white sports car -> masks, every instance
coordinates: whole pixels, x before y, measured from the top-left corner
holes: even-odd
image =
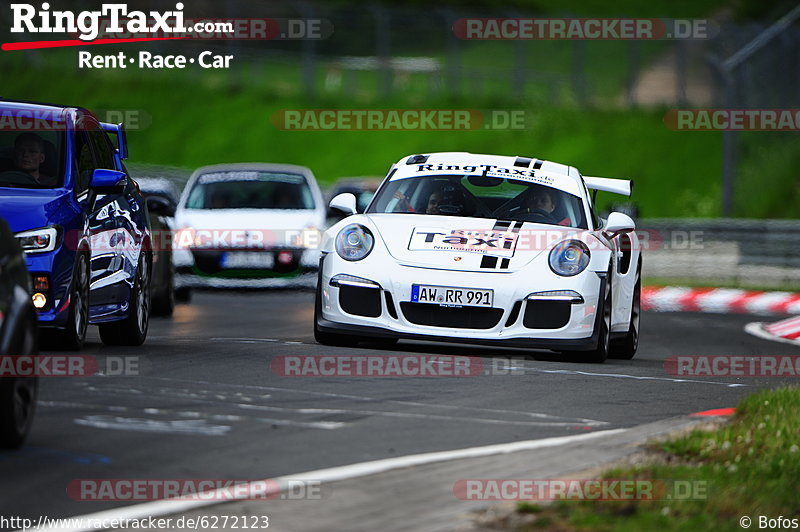
[[[187,300],[189,289],[197,287],[226,288],[259,288],[315,285],[319,232],[325,223],[326,208],[313,173],[306,167],[282,164],[238,163],[207,166],[196,170],[185,187],[175,214],[176,231],[172,242],[176,276],[176,298]]]
[[[331,199],[331,207],[352,214],[323,233],[314,325],[316,341],[327,345],[351,345],[359,341],[395,342],[399,338],[549,349],[568,353],[586,361],[603,362],[607,357],[632,358],[638,349],[641,257],[633,219],[615,211],[604,221],[595,214],[590,189],[630,195],[632,184],[629,180],[583,177],[576,168],[533,158],[456,153],[435,153],[406,157],[393,165],[364,214],[355,214],[355,197],[346,193]]]

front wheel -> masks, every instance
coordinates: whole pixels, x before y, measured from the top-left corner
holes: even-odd
[[[608,358],[610,350],[610,336],[612,301],[610,281],[610,274],[605,285],[602,301],[598,301],[598,307],[597,311],[599,314],[596,325],[598,328],[598,342],[596,347],[590,351],[580,351],[567,353],[569,357],[581,362],[594,363],[603,363]]]
[[[37,379],[33,377],[0,378],[0,448],[17,448],[22,445],[32,425],[35,408],[38,385]],[[35,355],[37,351],[36,345],[35,316],[27,324],[16,346],[16,354],[30,356]]]
[[[69,296],[70,300],[66,327],[62,330],[58,329],[46,329],[39,332],[43,344],[48,348],[70,350],[78,350],[82,348],[85,340],[88,325],[89,315],[89,264],[87,255],[82,253],[78,255],[74,268],[72,284]]]
[[[154,295],[152,299],[152,315],[157,316],[170,316],[173,314],[176,298],[174,283],[174,269],[170,264],[165,275],[165,285],[162,292],[156,296]]]
[[[141,253],[138,264],[134,284],[131,293],[128,316],[124,320],[99,325],[100,338],[105,345],[115,345],[138,346],[145,342],[149,325],[150,305],[150,264],[145,253]]]

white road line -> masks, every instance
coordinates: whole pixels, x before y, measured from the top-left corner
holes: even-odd
[[[594,376],[613,378],[621,378],[639,380],[650,380],[680,383],[709,384],[730,387],[744,387],[748,385],[743,384],[701,380],[691,379],[679,379],[663,377],[641,376],[622,374],[600,373],[572,370],[547,370],[536,368],[525,368],[535,372],[554,374],[571,374],[589,376]]]
[[[496,409],[466,406],[452,405],[403,400],[378,398],[346,394],[270,386],[237,384],[206,381],[197,381],[164,377],[143,377],[148,379],[199,384],[207,386],[212,385],[220,385],[261,390],[276,391],[299,394],[311,395],[368,402],[374,402],[419,407],[428,409],[433,408],[456,410],[468,410],[499,414],[514,414],[542,419],[565,419],[564,417],[543,413],[512,410]],[[571,418],[584,424],[601,424],[606,422],[584,418]]]
[[[232,429],[227,425],[209,425],[203,420],[159,420],[143,418],[132,418],[116,416],[98,415],[92,415],[72,420],[77,424],[93,428],[169,434],[187,434],[211,436],[223,436]]]
[[[289,488],[289,481],[298,481],[326,483],[363,477],[393,470],[461,459],[467,459],[554,447],[624,432],[629,429],[614,429],[586,434],[574,435],[483,446],[446,451],[425,453],[365,462],[330,468],[316,470],[269,479],[278,486],[276,492],[282,492]],[[170,515],[232,501],[232,500],[165,500],[153,501],[70,518],[76,520],[81,519],[85,522],[99,522],[112,519],[131,520]],[[52,526],[30,529],[69,532],[84,532],[94,528],[59,528]],[[209,499],[226,497],[230,495],[230,489],[215,490],[218,495],[203,495]],[[264,484],[264,480],[256,482],[260,487]],[[242,489],[243,494],[252,490]]]
[[[529,421],[494,419],[442,415],[438,414],[430,414],[373,410],[329,409],[328,414],[350,414],[370,416],[376,416],[417,419],[428,419],[432,420],[465,422],[502,425],[541,426],[563,427],[608,425],[608,422],[571,422],[541,421]],[[297,409],[278,407],[263,405],[239,404],[238,407],[249,410],[282,411],[297,412]]]

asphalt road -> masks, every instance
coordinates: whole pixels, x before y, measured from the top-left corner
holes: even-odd
[[[781,379],[708,378],[684,379],[668,375],[663,360],[676,355],[798,355],[797,347],[754,338],[742,330],[754,317],[731,315],[644,313],[640,352],[633,361],[610,360],[604,364],[579,364],[520,350],[403,342],[392,348],[335,348],[316,345],[312,337],[313,292],[197,292],[192,303],[178,306],[173,319],[153,319],[147,344],[140,348],[105,348],[93,329],[83,354],[97,357],[101,368],[114,367],[121,361],[135,364],[139,375],[43,378],[41,384],[38,412],[28,443],[21,451],[0,453],[0,515],[32,518],[80,515],[131,503],[78,501],[68,496],[67,485],[77,479],[262,479],[340,465],[411,454],[584,433],[595,430],[628,427],[698,411],[735,405],[742,396],[760,387],[780,385]],[[269,365],[275,356],[334,354],[449,354],[481,358],[489,373],[474,377],[378,378],[278,376]],[[508,356],[513,370],[505,369]]]

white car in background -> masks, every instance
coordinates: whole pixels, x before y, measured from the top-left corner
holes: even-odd
[[[573,167],[531,158],[457,153],[436,153],[406,157],[394,164],[364,214],[356,214],[354,195],[345,193],[332,199],[330,205],[351,215],[324,232],[315,311],[315,338],[324,345],[351,345],[361,340],[391,342],[401,338],[549,349],[570,352],[570,357],[602,363],[607,357],[632,358],[637,352],[639,333],[641,258],[633,220],[623,213],[611,213],[606,221],[596,216],[590,189],[630,195],[632,182],[626,180],[584,177]]]
[[[202,167],[194,172],[183,191],[175,216],[176,231],[173,237],[173,258],[176,270],[176,296],[186,301],[190,289],[198,287],[223,288],[257,288],[299,286],[313,286],[317,267],[320,232],[324,226],[327,209],[313,173],[306,167],[284,164],[238,163]]]

